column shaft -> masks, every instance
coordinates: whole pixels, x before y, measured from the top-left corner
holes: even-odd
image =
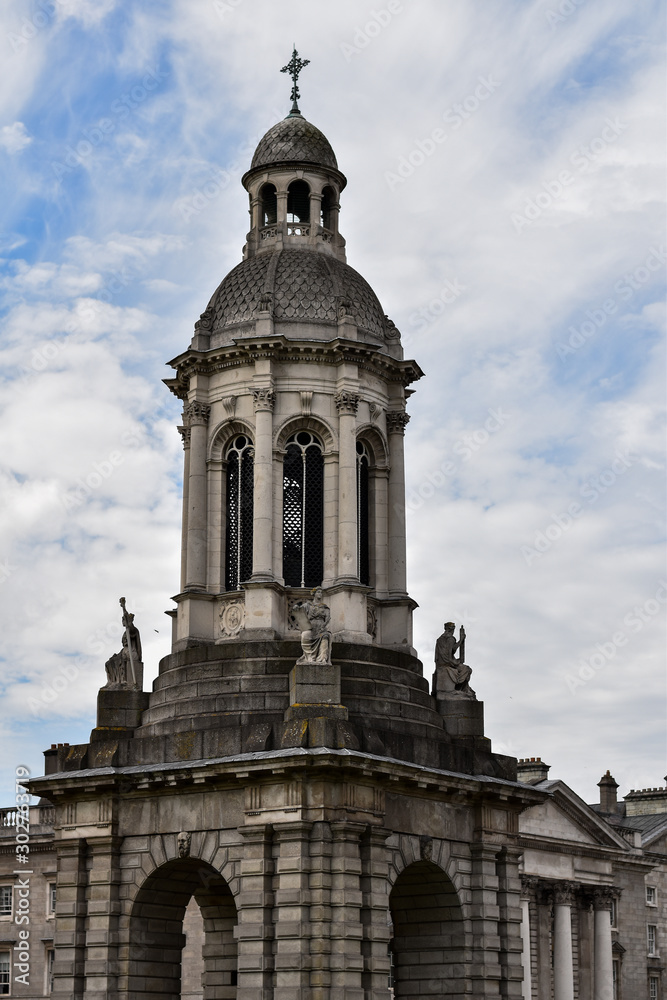
[[[182,516],[181,561],[181,567],[180,590],[183,591],[186,584],[187,563],[188,525],[188,498],[190,463],[190,427],[180,426],[179,431],[183,440],[184,454]]]
[[[190,427],[191,438],[188,489],[188,532],[186,578],[186,589],[204,590],[206,585],[207,515],[207,467],[206,463],[207,425],[210,408],[193,400],[184,408],[184,415]]]
[[[343,390],[337,393],[335,399],[339,414],[338,524],[338,581],[357,582],[357,478],[356,429],[356,414],[359,397],[352,393]]]
[[[574,1000],[574,985],[572,939],[571,910],[571,904],[556,901],[554,905],[554,1000]]]
[[[532,1000],[531,961],[530,918],[530,903],[528,899],[521,899],[522,920],[521,927],[522,949],[522,966],[523,970],[522,993],[523,1000]]]
[[[594,1000],[613,1000],[613,964],[610,911],[596,900],[594,916]]]
[[[406,533],[405,510],[404,430],[409,418],[404,412],[391,411],[386,414],[389,442],[390,469],[388,488],[388,571],[389,593],[406,594]]]
[[[272,554],[273,540],[273,459],[272,450],[274,394],[272,390],[261,389],[253,391],[255,410],[254,497],[253,532],[253,569],[252,580],[273,580]]]

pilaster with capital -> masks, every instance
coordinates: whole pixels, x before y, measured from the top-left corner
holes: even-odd
[[[404,594],[406,590],[406,545],[404,439],[405,428],[410,418],[406,411],[388,411],[386,415],[389,450],[390,470],[388,486],[388,542],[389,558],[388,575],[389,593]]]
[[[359,395],[343,388],[333,396],[339,416],[338,498],[338,582],[357,582],[357,465],[356,442],[356,417],[359,401]]]
[[[204,590],[206,583],[207,511],[207,471],[206,462],[207,428],[211,407],[197,400],[192,400],[185,405],[183,411],[184,425],[190,432],[187,515],[187,550],[185,580],[185,589]]]
[[[272,487],[273,467],[272,441],[273,437],[273,411],[275,403],[275,393],[273,388],[264,386],[252,390],[255,418],[254,485],[253,544],[253,568],[252,579],[258,581],[273,581],[272,551],[273,545],[273,491]]]

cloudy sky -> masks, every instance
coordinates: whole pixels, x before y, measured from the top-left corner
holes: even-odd
[[[5,0],[0,11],[0,115],[2,340],[0,563],[3,805],[11,804],[14,765],[42,773],[41,751],[52,743],[87,741],[107,657],[120,647],[119,596],[138,616],[150,680],[169,647],[168,609],[178,584],[181,463],[178,404],[161,383],[217,284],[239,260],[247,226],[247,197],[239,182],[260,136],[289,110],[289,81],[278,72],[295,44],[310,64],[301,77],[302,113],[328,135],[349,182],[342,199],[341,224],[350,263],[370,281],[426,375],[410,402],[407,454],[410,591],[417,601],[416,644],[430,677],[433,644],[445,619],[465,624],[473,687],[485,704],[487,732],[499,752],[540,757],[590,802],[607,767],[625,791],[661,784],[665,770],[664,325],[665,316],[664,115],[664,5],[656,0],[378,0],[377,5],[319,0]]]

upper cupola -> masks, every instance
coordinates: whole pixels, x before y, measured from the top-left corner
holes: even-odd
[[[338,230],[339,195],[346,185],[346,179],[339,169],[333,148],[324,134],[302,116],[297,103],[299,96],[297,81],[300,71],[309,61],[300,59],[295,48],[291,60],[282,70],[292,76],[292,108],[287,117],[270,128],[260,141],[254,153],[250,168],[243,176],[242,182],[250,197],[251,228],[244,249],[244,258],[250,258],[263,251],[289,247],[320,250],[345,262],[345,242]]]

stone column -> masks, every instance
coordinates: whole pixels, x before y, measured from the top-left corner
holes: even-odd
[[[183,441],[184,455],[182,518],[181,561],[181,567],[180,590],[184,590],[186,583],[187,561],[188,504],[188,495],[190,464],[190,453],[191,431],[189,426],[184,425],[177,427]]]
[[[88,907],[87,912],[85,978],[84,1000],[104,1000],[116,994],[118,973],[118,917],[120,910],[119,894],[120,878],[119,854],[122,838],[110,835],[89,841]]]
[[[312,823],[296,821],[274,826],[274,835],[279,851],[276,863],[274,902],[275,964],[275,985],[272,1000],[311,1000],[310,975],[312,967],[309,892],[310,859],[309,839]]]
[[[554,932],[553,957],[554,979],[554,1000],[574,1000],[574,980],[572,938],[571,907],[574,895],[574,885],[565,883],[554,886],[553,892],[554,904]]]
[[[346,821],[331,822],[333,839],[331,866],[331,922],[331,987],[327,1000],[364,1000],[364,991],[362,987],[362,972],[363,964],[361,950],[362,929],[360,915],[362,896],[360,881],[361,863],[359,839],[364,829],[364,824]]]
[[[518,867],[521,852],[515,848],[506,846],[501,849],[497,856],[499,923],[501,979],[500,993],[503,998],[521,998],[523,993],[522,946],[522,909],[520,896],[521,884]]]
[[[338,525],[338,575],[337,582],[358,583],[357,570],[357,466],[356,443],[356,415],[360,396],[346,390],[340,390],[334,397],[339,416]]]
[[[371,578],[377,593],[382,594],[386,593],[388,589],[388,517],[387,513],[388,503],[388,484],[389,470],[385,468],[375,469],[373,482],[374,486],[374,525],[375,529],[372,550],[374,554],[374,571]]]
[[[475,1000],[485,1000],[499,997],[501,980],[498,896],[498,877],[496,871],[496,856],[499,848],[496,844],[475,843],[471,845],[471,892],[472,900],[470,909],[473,941],[471,960],[471,986]]]
[[[54,939],[55,954],[53,995],[68,1000],[79,1000],[83,997],[84,983],[86,900],[87,871],[86,866],[87,849],[85,839],[77,839],[56,841],[58,864],[55,926]]]
[[[610,912],[613,892],[609,887],[601,887],[593,891],[594,915],[594,1000],[613,1000],[613,962]]]
[[[269,581],[274,580],[272,562],[273,550],[273,486],[272,482],[273,466],[272,440],[273,436],[273,413],[275,394],[272,388],[253,389],[253,400],[255,412],[254,485],[253,533],[253,581]]]
[[[404,411],[389,411],[386,415],[389,444],[390,470],[388,488],[388,547],[389,551],[388,582],[389,592],[395,594],[406,594],[406,538],[405,503],[404,438],[405,428],[410,418]]]
[[[263,825],[239,828],[245,842],[240,867],[240,892],[236,901],[238,912],[237,940],[238,944],[238,979],[237,1000],[263,1000],[270,995],[273,970],[272,876],[273,872],[272,845],[272,827]]]
[[[207,437],[207,426],[211,408],[195,400],[188,403],[184,408],[184,423],[190,430],[190,454],[188,484],[187,552],[185,589],[204,590],[206,585],[207,513],[207,470],[206,459]]]

